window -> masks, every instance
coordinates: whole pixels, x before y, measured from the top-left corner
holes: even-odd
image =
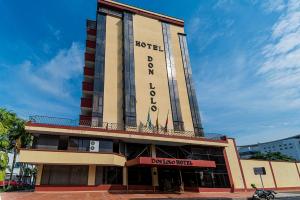
[[[99,151],[102,152],[113,152],[113,142],[110,140],[100,140],[99,143]]]
[[[152,185],[152,181],[151,168],[139,167],[129,167],[128,170],[128,184],[131,185]]]
[[[41,183],[43,185],[87,185],[88,177],[88,166],[81,166],[61,165],[45,165],[43,168],[42,178]]]
[[[107,167],[97,166],[96,171],[96,185],[107,184],[122,184],[123,172],[121,167],[110,167],[112,166]]]
[[[67,150],[68,148],[68,142],[69,136],[59,136],[59,139],[58,150]]]
[[[40,149],[47,149],[56,150],[58,149],[59,137],[60,136],[54,135],[45,135],[43,134],[39,136],[38,141],[37,148]]]
[[[79,151],[89,151],[89,146],[90,140],[85,138],[82,138],[70,137],[69,141],[69,145],[68,149],[70,150]]]

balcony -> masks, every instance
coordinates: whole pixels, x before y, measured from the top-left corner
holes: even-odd
[[[89,61],[94,62],[95,60],[95,55],[94,54],[86,53],[85,54],[85,61]]]
[[[86,47],[91,48],[95,48],[96,46],[96,42],[94,41],[86,40]]]
[[[91,126],[91,122],[92,118],[91,116],[84,115],[80,115],[79,123],[78,124],[82,126]]]
[[[84,67],[84,75],[87,76],[94,76],[94,68],[86,67]]]
[[[93,91],[93,87],[94,87],[92,82],[82,82],[82,90],[85,91]]]
[[[90,108],[92,108],[92,103],[93,103],[91,98],[81,98],[81,107]]]
[[[43,163],[52,164],[57,164],[80,165],[89,165],[91,164],[96,165],[125,166],[126,158],[123,156],[115,153],[81,152],[74,151],[58,150],[25,149],[21,149],[19,156],[19,162],[25,163],[40,164],[45,164]]]
[[[88,29],[87,32],[88,35],[91,35],[96,36],[96,29]]]

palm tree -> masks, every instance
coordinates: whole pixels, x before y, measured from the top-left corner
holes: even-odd
[[[9,152],[13,152],[13,161],[12,163],[10,176],[9,183],[12,181],[14,168],[15,166],[16,158],[17,152],[18,154],[20,147],[24,147],[30,143],[31,139],[31,138],[30,134],[25,131],[25,121],[22,119],[18,118],[16,114],[7,110],[3,108],[0,108],[0,135],[4,140],[0,144],[0,151],[1,151],[7,154]]]

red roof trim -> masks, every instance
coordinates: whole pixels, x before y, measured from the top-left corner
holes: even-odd
[[[156,19],[165,22],[175,25],[183,27],[184,26],[184,22],[170,18],[154,14],[154,13],[149,12],[137,9],[123,5],[116,4],[112,2],[110,2],[103,0],[98,0],[98,2],[102,7],[115,8],[113,9],[123,10],[131,12],[135,14],[137,14],[154,19]]]

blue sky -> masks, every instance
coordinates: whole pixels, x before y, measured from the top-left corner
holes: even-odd
[[[194,78],[204,127],[206,132],[212,132],[223,133],[236,138],[239,144],[244,144],[261,142],[293,135],[300,134],[300,1],[264,0],[194,0],[184,1],[174,0],[170,1],[162,0],[151,1],[147,0],[120,0],[122,2],[183,19],[185,20]],[[16,112],[22,117],[26,118],[30,115],[36,114],[41,115],[77,118],[80,112],[79,105],[81,94],[81,85],[85,36],[85,23],[87,18],[95,19],[96,0],[86,0],[16,1],[0,0],[0,45],[0,106]]]

